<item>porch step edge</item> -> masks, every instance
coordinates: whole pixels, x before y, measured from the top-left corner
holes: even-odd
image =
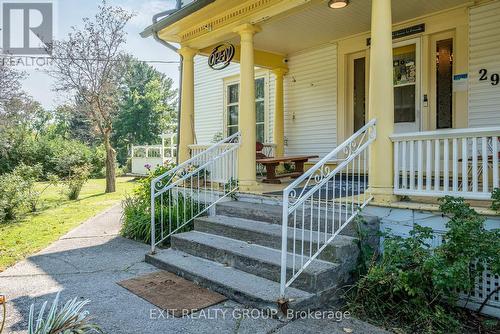
[[[194,282],[199,285],[221,294],[244,305],[264,310],[278,310],[277,303],[280,288],[279,283],[235,269],[235,268],[225,266],[219,263],[204,259],[173,249],[160,250],[154,255],[146,254],[145,261],[159,268],[173,273],[184,278]],[[287,290],[287,296],[290,300],[290,308],[298,310],[304,310],[310,307],[316,307],[316,296],[308,292],[289,287]]]
[[[261,277],[278,282],[280,278],[281,258],[281,251],[267,247],[216,235],[194,231],[173,235],[172,240],[172,248],[205,259],[218,262]],[[316,259],[311,263],[295,281],[293,287],[314,293],[323,291],[346,281],[349,276],[349,267]],[[288,253],[287,269],[288,275],[292,276],[292,255]],[[296,262],[301,260],[296,256]],[[297,263],[296,270],[300,267]]]
[[[202,217],[195,219],[195,230],[202,232],[221,236],[252,243],[271,248],[281,250],[282,238],[282,229],[280,225],[241,218],[218,215],[219,216]],[[350,258],[357,255],[359,250],[356,244],[357,238],[338,234],[320,255],[319,259],[331,262],[346,262]],[[296,251],[302,247],[302,229],[296,227],[295,231],[296,241]],[[293,251],[293,243],[294,227],[288,227],[288,251]],[[310,232],[307,230],[304,234],[304,241],[305,251],[309,252]],[[317,233],[313,232],[312,242],[313,248],[317,246]],[[320,240],[325,241],[325,232],[320,232],[319,236]]]

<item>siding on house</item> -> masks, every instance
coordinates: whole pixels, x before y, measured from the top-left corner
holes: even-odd
[[[211,143],[215,134],[222,132],[224,134],[225,127],[224,123],[225,119],[224,106],[224,86],[225,80],[238,80],[240,68],[239,64],[233,63],[223,70],[214,70],[209,67],[207,63],[207,58],[203,56],[196,56],[195,61],[195,127],[196,143],[201,144]],[[256,68],[256,77],[264,76],[266,79],[266,102],[267,142],[272,142],[273,130],[273,120],[275,95],[275,77],[270,71]]]
[[[224,101],[224,78],[239,74],[239,64],[233,63],[223,70],[217,71],[210,68],[207,63],[207,58],[202,56],[197,56],[195,59],[195,102],[194,106],[195,112],[195,127],[196,143],[201,144],[211,143],[214,135],[223,131]]]
[[[303,154],[315,154],[321,157],[333,150],[337,144],[337,44],[330,44],[326,46],[289,56],[289,71],[285,78],[285,132],[286,154],[290,155]]]
[[[469,15],[470,22],[469,35],[469,127],[485,127],[498,125],[500,118],[500,84],[493,86],[490,79],[492,74],[496,73],[500,75],[500,39],[498,35],[500,31],[500,0],[480,6],[471,8]],[[486,69],[488,72],[488,80],[480,81],[479,69]]]
[[[290,55],[288,64],[289,71],[284,80],[286,153],[290,155],[301,154],[316,154],[320,156],[324,156],[335,148],[337,135],[337,44],[331,44],[305,52]],[[213,70],[207,65],[206,57],[198,56],[195,60],[195,130],[197,143],[203,144],[211,142],[215,134],[224,131],[224,84],[225,80],[237,79],[239,72],[239,64],[234,63],[225,69],[220,71]],[[256,69],[256,76],[266,76],[266,99],[267,142],[273,142],[274,107],[275,103],[275,77],[270,70]]]

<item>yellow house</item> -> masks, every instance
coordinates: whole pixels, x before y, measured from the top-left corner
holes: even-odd
[[[179,166],[152,182],[152,213],[166,199],[183,194],[200,202],[203,195],[206,212],[234,192],[278,195],[281,241],[279,288],[275,298],[306,300],[295,288],[300,287],[300,280],[355,217],[361,208],[374,204],[379,207],[410,208],[401,198],[422,199],[428,203],[447,194],[478,201],[489,201],[493,189],[499,187],[500,89],[500,1],[464,0],[240,0],[199,0],[184,2],[176,9],[155,16],[153,24],[144,30],[142,37],[152,37],[175,50],[175,43],[182,60],[182,81],[179,138]],[[195,210],[193,218],[178,222],[152,214],[152,248],[202,213]],[[293,179],[284,178],[281,186],[269,186],[266,182],[278,182],[272,173],[276,167],[282,173],[285,164]],[[256,220],[256,214],[226,208],[221,211]],[[271,198],[253,197],[263,211]],[[304,245],[304,227],[311,235],[309,248]],[[490,313],[498,315],[499,301],[490,304]],[[312,232],[317,234],[317,252],[312,251]],[[299,226],[303,237],[301,247],[297,243]],[[418,209],[432,210],[433,206],[418,205]],[[493,217],[492,226],[500,226],[500,222]],[[204,278],[213,283],[215,278]]]

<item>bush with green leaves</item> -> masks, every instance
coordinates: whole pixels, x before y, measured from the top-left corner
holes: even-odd
[[[39,209],[39,205],[41,196],[49,187],[53,186],[57,186],[60,180],[58,176],[53,174],[48,174],[46,177],[46,181],[44,185],[39,188],[34,185],[30,188],[27,195],[27,199],[29,206],[31,212],[35,212]]]
[[[13,171],[15,167],[22,163],[26,165],[33,166],[40,164],[42,167],[42,173],[41,177],[46,178],[51,174],[56,175],[60,178],[67,178],[73,167],[87,164],[92,166],[91,173],[92,177],[103,177],[104,173],[105,152],[102,145],[91,147],[82,142],[49,133],[35,135],[21,129],[17,129],[6,139],[6,143],[0,144],[0,174]]]
[[[15,168],[13,172],[21,176],[24,182],[25,191],[24,195],[28,209],[32,212],[36,212],[39,204],[41,195],[51,186],[56,186],[59,180],[58,176],[53,174],[49,174],[45,176],[47,183],[41,188],[36,186],[36,182],[42,178],[43,173],[42,164],[37,164],[33,166],[29,166],[22,163]]]
[[[21,163],[10,172],[0,175],[0,222],[6,220],[13,220],[19,212],[26,207],[31,211],[36,211],[41,191],[36,188],[36,182],[40,177],[42,173],[42,167],[39,163],[33,166],[28,166],[22,163]]]
[[[128,238],[146,243],[151,243],[151,180],[161,175],[173,167],[173,165],[158,167],[146,177],[138,181],[138,184],[132,196],[128,196],[122,203],[123,209],[123,223],[121,235]],[[155,208],[155,217],[157,222],[161,221],[162,213],[166,230],[168,228],[168,219],[172,219],[175,224],[191,219],[193,213],[196,214],[204,206],[187,196],[183,196],[181,192],[169,198],[166,192],[163,197],[163,201],[157,200]],[[191,230],[193,226],[192,222],[178,230],[178,232],[183,232]],[[157,236],[161,235],[161,225],[157,223],[155,232]],[[168,245],[168,239],[163,245]],[[174,229],[178,226],[174,224]],[[167,186],[167,183],[162,186]]]
[[[384,253],[377,262],[372,263],[366,274],[361,277],[347,296],[349,309],[359,317],[389,328],[400,328],[407,333],[462,333],[464,329],[460,319],[462,310],[456,307],[460,292],[467,293],[474,290],[475,280],[483,273],[486,263],[493,274],[500,275],[500,230],[485,230],[485,219],[481,216],[462,199],[447,196],[442,200],[441,211],[450,218],[446,225],[447,229],[439,246],[431,249],[430,242],[433,237],[432,229],[415,225],[408,238],[389,235],[384,240]]]
[[[492,209],[498,212],[500,212],[500,188],[495,188],[492,193],[492,206],[491,204]]]
[[[78,199],[82,188],[89,178],[91,169],[90,165],[84,165],[80,166],[76,166],[72,168],[69,176],[66,180],[67,190],[67,196],[69,200],[74,200]]]
[[[47,307],[47,301],[44,302],[36,317],[33,303],[30,308],[28,324],[28,334],[70,334],[77,333],[82,334],[99,333],[103,333],[99,326],[90,322],[89,312],[83,309],[91,302],[87,300],[78,301],[77,297],[68,301],[60,307],[59,302],[60,293],[57,294],[48,313],[44,313]]]
[[[0,175],[0,222],[14,219],[22,208],[26,203],[26,185],[21,175],[14,172],[10,172],[2,175]]]

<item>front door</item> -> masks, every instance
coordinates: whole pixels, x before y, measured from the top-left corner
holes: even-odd
[[[364,51],[349,55],[348,62],[348,78],[347,76],[348,84],[348,94],[347,107],[349,111],[346,121],[346,134],[349,136],[365,125],[367,118],[367,90],[368,86],[367,67],[367,60],[366,53]]]
[[[420,76],[421,72],[420,51],[420,40],[415,39],[407,41],[396,43],[393,50],[393,74],[394,96],[394,127],[395,133],[416,132],[420,131],[421,108],[420,105]]]
[[[420,93],[421,71],[420,39],[413,39],[403,42],[395,43],[393,50],[393,74],[394,96],[394,132],[398,133],[417,132],[421,130],[421,112]],[[364,125],[367,119],[366,104],[368,92],[368,63],[365,52],[359,52],[361,53],[351,54],[348,59],[347,83],[348,87],[348,99],[347,103],[348,113],[346,128],[347,134],[352,133]]]

